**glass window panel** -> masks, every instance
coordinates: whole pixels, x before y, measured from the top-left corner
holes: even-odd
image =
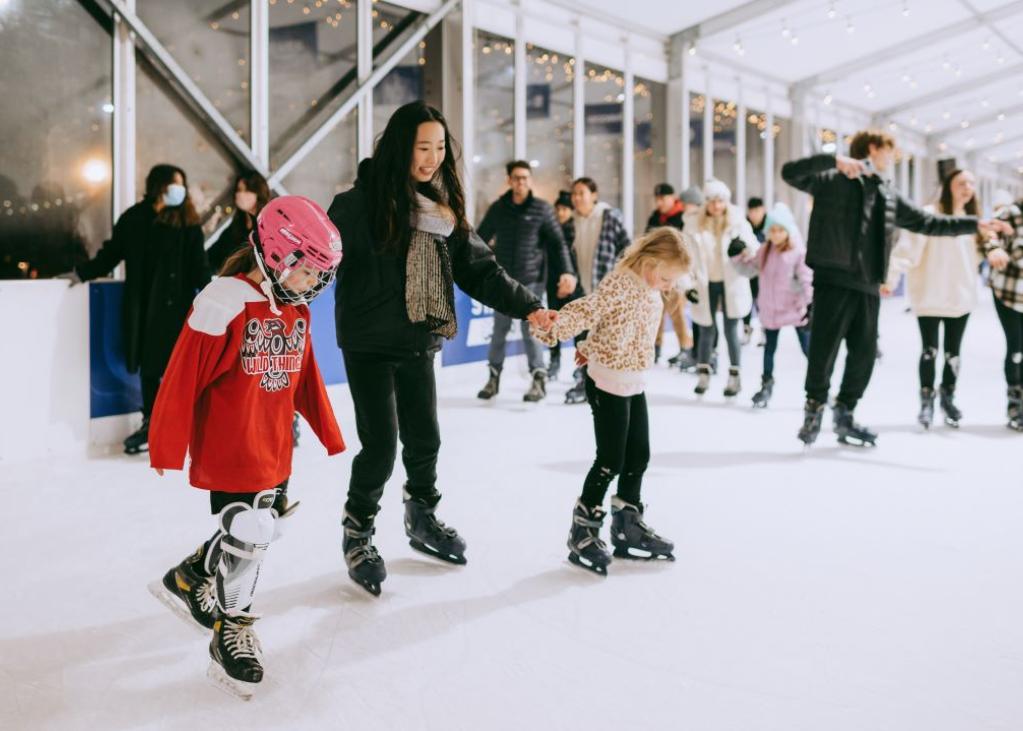
[[[478,223],[489,206],[506,188],[505,164],[514,156],[514,64],[512,40],[476,30],[475,46],[476,64],[476,108],[477,112],[474,155],[471,163],[472,177],[475,193],[475,211],[474,222]]]
[[[416,22],[424,14],[390,3],[373,0],[373,39],[374,47],[373,68],[377,67],[388,60],[409,35],[415,32]],[[423,56],[414,52],[409,57],[418,58]],[[420,49],[425,48],[421,42]],[[400,62],[404,65],[407,61]]]
[[[645,230],[648,218],[653,209],[653,188],[659,183],[666,182],[668,177],[667,164],[666,137],[667,85],[636,77],[634,88],[634,182],[634,227],[637,234]]]
[[[585,161],[586,175],[597,181],[599,199],[618,209],[622,206],[621,194],[624,88],[624,76],[620,72],[597,65],[585,64]]]
[[[793,208],[798,192],[782,180],[780,172],[783,165],[793,159],[790,140],[790,124],[787,119],[775,116],[774,121],[774,128],[771,132],[774,136],[774,156],[775,200],[783,202]]]
[[[64,272],[96,251],[111,230],[112,103],[111,37],[75,0],[34,0],[8,4],[0,13],[0,92],[7,102],[0,117],[0,136],[5,141],[0,176],[0,278],[41,278]]]
[[[533,167],[533,188],[536,195],[553,204],[559,190],[568,189],[572,178],[573,154],[573,98],[574,60],[562,54],[530,45],[527,48],[527,83],[526,96],[527,156]]]
[[[714,100],[713,131],[713,173],[715,178],[725,183],[733,193],[733,203],[741,203],[734,198],[737,175],[736,156],[737,152],[736,137],[736,124],[737,108],[735,102],[722,100]]]
[[[244,139],[250,139],[250,6],[248,2],[226,2],[222,0],[190,0],[175,2],[163,0],[136,0],[136,8],[140,17],[196,84]]]
[[[746,188],[748,197],[763,197],[765,179],[764,156],[766,136],[766,114],[749,109],[746,120]]]
[[[289,194],[306,196],[327,209],[335,195],[352,187],[356,176],[357,166],[358,111],[357,109],[343,119],[282,182]]]
[[[373,94],[373,128],[375,137],[379,137],[393,113],[402,105],[427,97],[426,80],[428,56],[440,52],[436,36],[431,33],[417,44],[381,81],[375,88]],[[411,11],[406,11],[386,3],[377,3],[374,7],[379,10],[393,8],[394,15],[376,22],[374,29],[374,41],[377,46],[387,41],[390,34],[392,44],[398,45],[411,29],[401,32],[397,31],[406,24],[401,21],[408,18],[417,19],[421,14]],[[381,59],[375,59],[375,66],[389,56],[388,49],[381,49]],[[386,22],[386,28],[380,24]]]
[[[690,93],[690,136],[689,140],[690,152],[690,185],[700,187],[704,184],[703,158],[703,140],[704,112],[706,99],[702,94]]]

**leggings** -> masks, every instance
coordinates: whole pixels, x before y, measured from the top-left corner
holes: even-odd
[[[697,343],[698,347],[697,360],[700,365],[709,365],[717,333],[716,314],[719,309],[723,311],[725,337],[728,349],[730,364],[735,367],[740,366],[741,352],[741,346],[738,334],[738,327],[739,318],[730,318],[726,316],[725,293],[725,287],[723,282],[709,282],[709,303],[712,322],[710,326],[700,326],[700,336]]]
[[[923,350],[919,364],[919,375],[921,388],[933,389],[936,377],[936,363],[939,350],[939,328],[944,325],[944,365],[941,384],[942,389],[950,392],[955,390],[960,364],[960,355],[961,345],[969,315],[951,318],[918,316],[918,322],[922,340]]]
[[[611,482],[618,477],[617,494],[624,501],[634,505],[640,505],[642,480],[650,458],[648,409],[644,393],[626,397],[610,394],[598,388],[593,380],[587,375],[585,383],[588,400],[592,411],[596,444],[596,458],[584,482],[581,501],[589,507],[601,506]]]
[[[995,295],[995,307],[1006,338],[1007,351],[1004,363],[1004,369],[1007,386],[1011,388],[1023,386],[1023,331],[1023,313],[1005,305]]]

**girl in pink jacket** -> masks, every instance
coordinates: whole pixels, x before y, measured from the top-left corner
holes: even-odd
[[[792,212],[784,203],[778,203],[767,216],[765,223],[766,240],[757,253],[755,263],[759,273],[758,315],[766,337],[761,390],[753,396],[753,407],[766,408],[771,397],[774,383],[773,372],[779,332],[782,327],[794,326],[804,356],[808,351],[810,331],[809,324],[809,309],[812,298],[812,272],[805,263],[805,249]]]

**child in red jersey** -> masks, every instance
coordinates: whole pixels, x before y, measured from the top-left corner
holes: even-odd
[[[341,257],[341,237],[322,209],[307,198],[287,196],[274,199],[260,213],[249,246],[228,259],[219,276],[196,297],[162,382],[150,426],[150,462],[160,475],[166,469],[182,469],[187,451],[191,458],[189,477],[192,486],[210,491],[211,509],[220,522],[216,534],[150,588],[156,596],[190,622],[212,629],[210,676],[228,690],[247,699],[262,678],[261,648],[251,626],[257,617],[249,612],[264,554],[298,503],[288,506],[287,488],[292,456],[292,413],[302,413],[331,456],[341,452],[345,446],[313,355],[308,303],[331,284]]]

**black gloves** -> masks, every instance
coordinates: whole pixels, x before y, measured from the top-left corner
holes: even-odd
[[[699,292],[694,288],[686,290],[685,296],[688,301],[693,304],[699,304]]]
[[[739,255],[747,248],[746,243],[741,238],[737,237],[731,240],[728,246],[727,253],[728,257],[731,258]]]

